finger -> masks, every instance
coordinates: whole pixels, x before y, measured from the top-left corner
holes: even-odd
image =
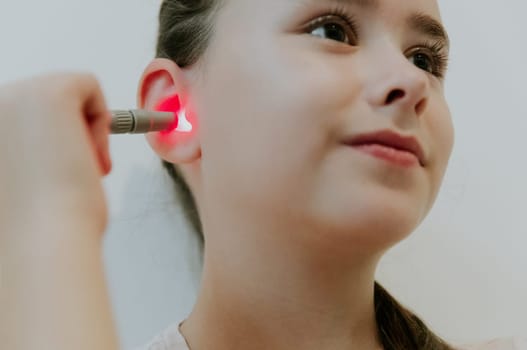
[[[112,164],[109,149],[109,141],[111,116],[108,110],[102,90],[97,80],[92,75],[86,75],[81,85],[83,90],[80,94],[84,94],[84,103],[82,107],[93,144],[99,160],[100,169],[103,176],[107,175],[111,170]]]
[[[109,111],[105,111],[104,115],[96,117],[89,126],[90,133],[98,156],[101,167],[101,175],[105,176],[109,174],[112,166],[109,148],[109,139],[110,129],[109,125],[111,116]]]

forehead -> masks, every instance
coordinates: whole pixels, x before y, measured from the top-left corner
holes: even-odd
[[[399,32],[406,32],[410,31],[442,42],[447,51],[450,45],[447,32],[441,22],[439,6],[436,0],[225,0],[224,6],[217,19],[217,24],[221,31],[227,34],[231,42],[236,36],[243,37],[254,37],[258,33],[280,30],[288,31],[315,16],[324,14],[337,8],[348,11],[353,15],[360,18],[364,15],[365,23],[381,23],[391,30]]]
[[[285,15],[294,11],[308,10],[310,8],[321,8],[338,5],[380,14],[387,14],[392,17],[403,16],[413,12],[417,12],[427,14],[440,21],[440,12],[437,0],[224,0],[229,7],[233,6],[239,11],[246,13],[253,13],[253,15],[269,15],[273,14],[278,15]]]
[[[334,4],[338,4],[344,6],[349,6],[374,11],[380,11],[388,9],[402,9],[423,11],[430,15],[439,16],[439,8],[436,0],[296,0],[300,3],[303,3],[305,6],[315,2],[319,3]]]

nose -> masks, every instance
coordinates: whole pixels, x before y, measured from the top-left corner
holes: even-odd
[[[370,80],[369,89],[367,89],[368,101],[373,108],[386,108],[388,107],[397,109],[400,113],[421,116],[426,109],[429,98],[430,82],[426,72],[412,64],[409,60],[402,57],[389,63],[385,61],[383,63],[379,62],[382,68],[376,70],[374,74],[374,78]]]

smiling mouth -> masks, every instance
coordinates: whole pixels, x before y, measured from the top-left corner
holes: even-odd
[[[416,158],[417,162],[421,167],[425,167],[426,154],[419,141],[416,136],[409,134],[402,134],[395,130],[389,129],[381,129],[376,131],[366,133],[362,133],[348,137],[342,143],[354,147],[371,155],[403,166],[412,166],[416,163],[414,157]]]
[[[420,165],[418,157],[414,154],[408,151],[396,148],[378,143],[367,143],[369,144],[364,144],[349,146],[355,149],[364,154],[366,154],[387,162],[391,164],[406,168],[412,168]]]

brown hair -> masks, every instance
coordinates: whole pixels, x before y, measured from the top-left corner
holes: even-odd
[[[157,43],[156,56],[173,60],[181,67],[189,66],[197,62],[205,52],[213,30],[214,16],[224,0],[163,0],[159,15],[159,29]],[[454,350],[451,346],[435,334],[412,312],[396,301],[379,283],[375,282],[374,299],[376,318],[379,334],[384,350],[404,350],[415,349],[438,350]],[[176,191],[183,206],[186,217],[200,238],[200,242],[203,248],[204,240],[200,218],[194,197],[188,185],[178,167],[169,162],[163,161],[163,165],[175,183]]]

